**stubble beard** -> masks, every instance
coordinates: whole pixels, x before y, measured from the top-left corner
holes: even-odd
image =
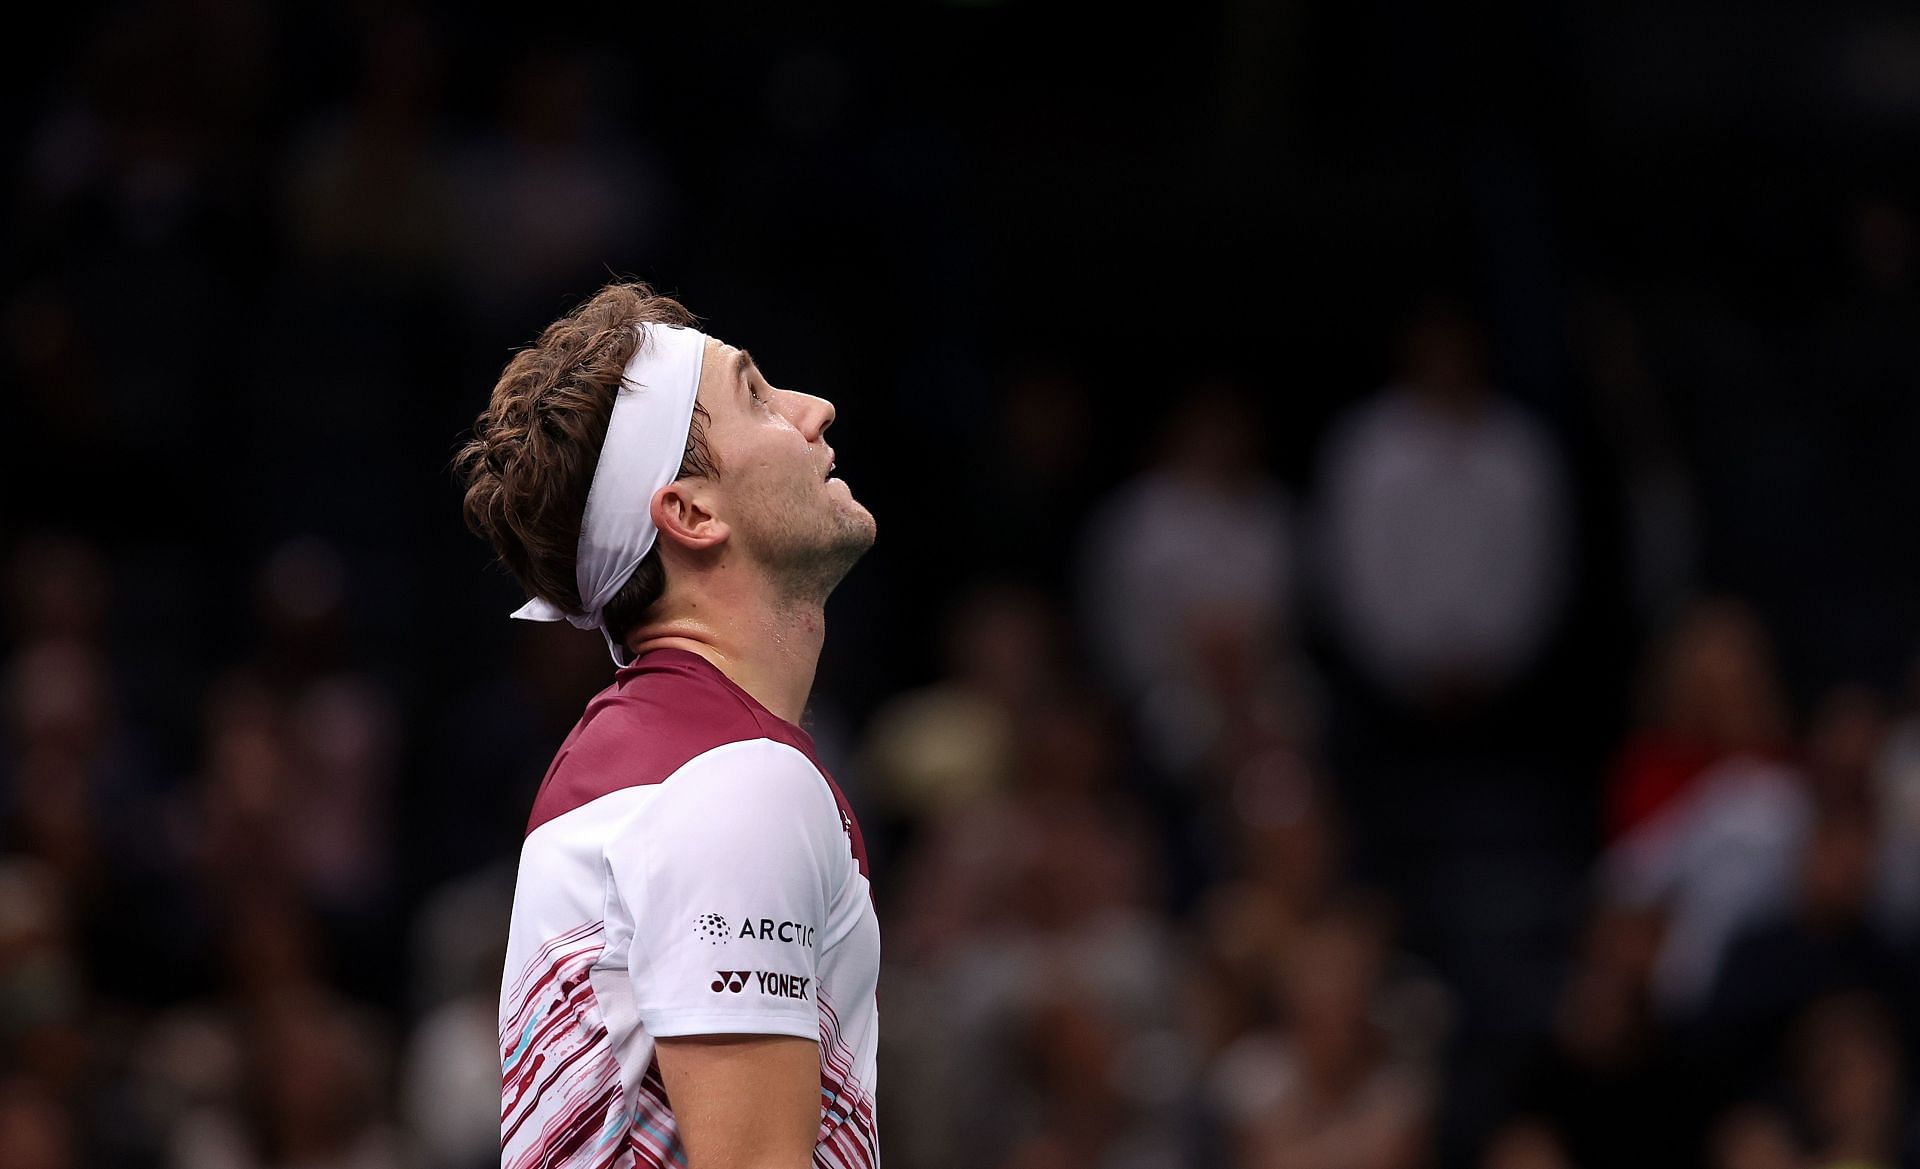
[[[871,514],[855,502],[851,508],[837,507],[825,519],[788,512],[771,525],[765,540],[765,560],[783,604],[815,607],[823,605],[833,590],[872,545],[877,531]]]

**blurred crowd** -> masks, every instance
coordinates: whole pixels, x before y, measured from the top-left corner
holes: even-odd
[[[406,8],[160,0],[48,14],[64,32],[20,72],[36,96],[4,129],[12,153],[0,325],[9,453],[0,470],[0,1165],[10,1169],[473,1169],[497,1157],[496,996],[520,829],[550,755],[609,670],[599,639],[504,620],[520,598],[461,527],[447,461],[509,350],[617,270],[664,279],[784,383],[837,400],[836,447],[882,536],[835,600],[809,727],[865,823],[883,924],[881,1133],[894,1169],[1920,1168],[1920,240],[1902,175],[1838,176],[1832,197],[1744,206],[1765,229],[1810,224],[1767,263],[1730,267],[1706,247],[1656,271],[1592,226],[1553,282],[1530,266],[1526,177],[1475,145],[1478,281],[1342,254],[1337,270],[1405,293],[1313,306],[1307,285],[1270,333],[1234,233],[1286,215],[1227,195],[1207,305],[1150,303],[1151,287],[1031,304],[1064,288],[1017,258],[1046,233],[1134,256],[1132,225],[1048,201],[1044,156],[1071,140],[1089,189],[1139,143],[1030,98],[1058,62],[1035,51],[956,113],[957,61],[1021,4],[937,7],[866,34],[716,10],[663,16],[657,29],[736,49],[696,54]],[[1248,167],[1246,191],[1290,190],[1294,212],[1422,235],[1432,221],[1394,215],[1455,190],[1360,196],[1372,163],[1299,133],[1301,109],[1247,81],[1304,32],[1227,5],[1217,60],[1169,30],[1172,73],[1234,98],[1197,120],[1230,155],[1267,131],[1307,178]],[[1193,203],[1160,243],[1204,219],[1216,172],[1197,164]],[[1395,135],[1350,113],[1340,131],[1391,153]],[[1015,304],[1027,334],[1009,342],[982,304]],[[1388,38],[1388,60],[1424,61],[1423,47]],[[1143,184],[1138,216],[1178,197]]]

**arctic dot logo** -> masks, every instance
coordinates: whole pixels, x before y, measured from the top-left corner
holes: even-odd
[[[746,983],[747,978],[755,972],[749,971],[717,971],[719,978],[710,985],[711,992],[718,993],[729,991],[740,994]]]
[[[719,914],[709,913],[697,918],[695,924],[696,934],[713,945],[725,944],[728,939],[728,927],[726,919]]]

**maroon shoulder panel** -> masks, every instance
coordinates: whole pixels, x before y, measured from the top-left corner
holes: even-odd
[[[862,874],[869,870],[860,826],[840,789],[818,759],[810,736],[802,729],[775,716],[702,656],[686,650],[666,649],[649,652],[618,671],[614,683],[594,697],[558,751],[536,795],[527,832],[613,791],[662,782],[696,756],[728,743],[764,738],[787,744],[802,752],[827,779]]]

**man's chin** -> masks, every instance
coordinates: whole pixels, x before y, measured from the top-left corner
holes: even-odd
[[[823,558],[834,566],[832,575],[835,585],[874,544],[877,530],[872,515],[862,507],[855,513],[842,513],[837,531]]]
[[[786,554],[775,558],[774,571],[784,593],[793,599],[813,603],[823,603],[831,592],[874,543],[876,529],[872,514],[855,503],[851,508],[836,509],[831,526],[809,545],[790,546]]]
[[[849,509],[842,510],[843,531],[849,543],[859,543],[858,552],[863,553],[873,545],[877,535],[877,525],[874,517],[868,508],[854,499]]]

